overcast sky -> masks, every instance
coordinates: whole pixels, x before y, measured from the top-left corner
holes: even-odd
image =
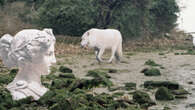
[[[181,29],[185,30],[187,32],[195,32],[195,0],[177,0],[182,10],[183,11],[179,14],[180,16],[178,20],[179,26],[177,26]]]

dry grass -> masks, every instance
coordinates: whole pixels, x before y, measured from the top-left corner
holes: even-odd
[[[136,40],[131,40],[127,41],[124,45],[123,44],[124,50],[128,51],[132,50],[130,51],[147,51],[151,52],[149,51],[161,50],[174,49],[183,50],[187,49],[192,48],[192,38],[189,36],[185,34],[183,33],[185,32],[173,30],[170,34],[169,36],[160,38],[149,38],[143,37],[142,39]]]
[[[180,50],[186,50],[190,48],[192,48],[192,41],[191,37],[187,36],[187,35],[180,31],[180,32],[174,30],[174,31],[171,32],[170,36],[161,38],[145,38],[134,40],[130,40],[126,41],[123,45],[123,50],[128,52],[130,51],[151,52],[156,51],[171,50],[175,50],[173,49]],[[94,52],[91,50],[80,49],[80,42],[81,41],[80,37],[61,36],[56,36],[57,40],[56,47],[56,55],[71,54],[88,54]]]

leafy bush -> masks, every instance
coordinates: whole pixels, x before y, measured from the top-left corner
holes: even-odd
[[[179,8],[175,0],[153,0],[152,7],[151,5],[150,12],[151,16],[153,16],[153,20],[152,20],[156,28],[155,32],[153,33],[158,33],[158,32],[162,33],[164,32],[168,32],[176,26],[177,17],[176,13],[179,12]]]
[[[84,32],[90,28],[94,27],[101,28],[115,28],[120,30],[125,37],[135,37],[143,35],[147,33],[152,34],[157,34],[169,32],[173,28],[175,27],[175,23],[177,18],[176,13],[179,9],[175,0],[84,0],[43,0],[37,4],[41,6],[38,10],[39,15],[38,24],[44,27],[52,27],[59,34],[77,35],[80,36]],[[41,2],[44,5],[40,5]]]
[[[96,9],[93,5],[92,1],[90,0],[45,0],[45,1],[38,10],[38,16],[39,16],[37,20],[39,25],[43,27],[48,27],[53,28],[56,33],[61,34],[72,35],[76,36],[80,36],[82,33],[90,28],[95,27],[95,20],[94,20],[96,17]]]
[[[4,5],[5,1],[6,0],[0,0],[0,6]]]
[[[34,23],[41,27],[48,27],[53,28],[56,34],[61,34],[75,36],[80,36],[86,31],[91,28],[102,28],[100,29],[108,28],[112,28],[120,30],[124,38],[127,38],[143,36],[161,36],[168,32],[176,26],[177,15],[176,14],[179,10],[176,0],[32,0],[28,1],[24,0],[0,0],[0,4],[8,3],[18,1],[24,1],[28,7],[33,10],[25,10],[24,12],[20,12],[20,16],[23,21],[30,23]]]

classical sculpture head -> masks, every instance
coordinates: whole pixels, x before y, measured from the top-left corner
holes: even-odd
[[[48,89],[41,85],[41,81],[40,79],[41,75],[45,75],[49,74],[49,67],[54,63],[56,63],[56,61],[54,53],[55,37],[53,34],[52,29],[45,29],[41,30],[31,29],[26,29],[19,32],[13,37],[9,34],[5,34],[0,40],[0,56],[2,59],[5,66],[10,67],[18,67],[19,71],[15,78],[7,87],[7,88],[11,93],[13,97],[14,100],[18,100],[24,98],[28,96],[32,96],[35,100],[39,99],[47,90]]]

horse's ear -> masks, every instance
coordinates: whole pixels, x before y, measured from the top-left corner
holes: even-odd
[[[48,28],[44,28],[43,31],[44,31],[48,34],[54,36],[53,31],[52,29]]]
[[[91,35],[89,34],[91,33],[87,32],[87,36]]]

